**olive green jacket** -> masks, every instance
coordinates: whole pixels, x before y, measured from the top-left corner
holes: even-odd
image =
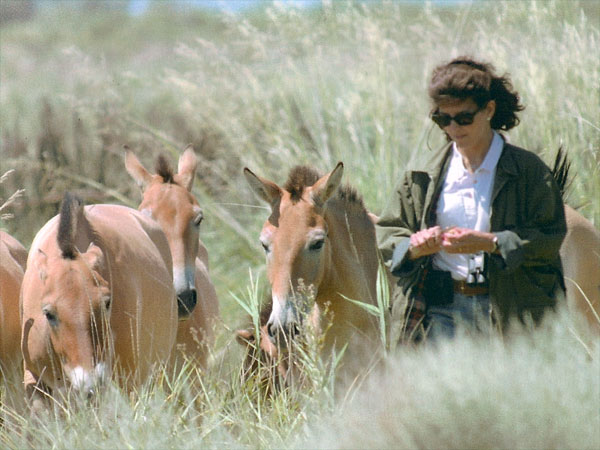
[[[536,154],[506,143],[497,166],[492,194],[490,217],[491,231],[497,235],[499,253],[487,256],[490,297],[496,315],[505,327],[512,316],[523,317],[523,313],[529,313],[536,321],[540,318],[544,310],[555,305],[557,292],[564,288],[559,250],[566,233],[566,226],[563,203],[559,188],[550,170]],[[425,267],[431,263],[432,256],[426,256],[410,262],[406,256],[410,235],[415,232],[435,225],[430,217],[433,199],[439,196],[452,154],[452,146],[448,144],[436,154],[426,170],[408,170],[397,188],[391,202],[376,227],[378,243],[384,261],[397,281],[403,306],[415,295],[414,289]],[[399,315],[392,310],[392,320]]]

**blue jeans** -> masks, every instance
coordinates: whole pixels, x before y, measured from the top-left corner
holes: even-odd
[[[479,332],[489,332],[492,322],[491,314],[492,310],[489,295],[482,295],[468,296],[458,293],[454,293],[453,300],[450,304],[428,307],[427,309],[425,322],[428,328],[427,335],[427,340],[437,340],[440,338],[451,338],[455,336],[458,326],[468,332],[474,331]]]

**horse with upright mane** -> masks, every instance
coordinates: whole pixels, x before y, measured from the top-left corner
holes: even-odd
[[[564,210],[567,227],[567,232],[560,249],[560,255],[563,267],[566,291],[567,307],[577,315],[585,318],[589,326],[595,333],[600,334],[600,233],[591,222],[570,206],[565,203]],[[564,199],[569,183],[570,162],[564,150],[560,147],[556,155],[552,172]]]
[[[586,319],[587,323],[596,333],[600,335],[600,232],[593,226],[591,222],[571,207],[565,204],[565,216],[567,224],[567,233],[560,250],[561,259],[563,264],[567,302],[571,309]]]
[[[271,286],[272,306],[265,329],[272,339],[279,334],[292,334],[297,329],[302,316],[309,313],[310,305],[306,305],[306,288],[313,291],[315,312],[320,315],[322,329],[327,330],[325,336],[325,350],[333,348],[340,349],[346,344],[357,344],[356,340],[376,339],[377,321],[364,309],[350,299],[376,306],[376,290],[378,259],[375,230],[372,220],[355,190],[347,186],[340,187],[344,164],[340,163],[329,173],[322,176],[313,169],[303,166],[293,168],[284,187],[256,175],[249,168],[244,169],[245,178],[256,194],[270,205],[271,211],[260,232],[260,242],[266,254],[268,280]]]
[[[0,375],[11,368],[17,365],[21,357],[20,344],[19,298],[21,285],[26,265],[27,251],[22,244],[13,237],[0,229]]]
[[[44,397],[67,386],[88,395],[93,394],[97,386],[113,374],[128,387],[144,381],[155,365],[168,359],[174,346],[178,316],[175,292],[173,288],[169,247],[163,232],[155,222],[133,209],[116,205],[83,205],[80,199],[68,193],[64,197],[59,215],[47,222],[37,234],[32,243],[22,284],[22,350],[24,361],[24,386],[35,410],[43,408]]]
[[[209,350],[214,341],[214,326],[219,317],[219,305],[215,289],[209,274],[208,252],[198,234],[204,215],[196,199],[191,193],[197,165],[197,160],[192,146],[188,145],[179,159],[177,174],[172,170],[167,160],[161,155],[157,160],[155,174],[148,172],[130,149],[126,148],[125,165],[128,172],[138,184],[142,192],[142,201],[138,208],[142,213],[156,221],[165,233],[172,257],[173,283],[178,296],[180,321],[177,328],[176,349],[173,355],[175,359],[183,354],[204,366]]]

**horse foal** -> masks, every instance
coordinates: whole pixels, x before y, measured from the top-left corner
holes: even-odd
[[[176,350],[173,354],[174,362],[181,363],[182,357],[188,358],[204,366],[214,340],[214,326],[219,317],[219,305],[215,289],[209,274],[208,252],[199,237],[199,230],[204,217],[198,202],[191,192],[197,164],[195,153],[190,144],[179,158],[177,174],[173,172],[165,157],[159,156],[156,166],[156,174],[149,173],[142,165],[132,151],[126,148],[125,163],[126,169],[142,190],[142,201],[138,210],[156,221],[165,233],[172,257],[173,283],[177,294],[180,320],[177,331]]]
[[[376,287],[378,260],[374,224],[356,192],[348,186],[340,187],[344,164],[338,163],[334,170],[322,177],[309,167],[297,167],[292,170],[284,187],[256,175],[246,167],[244,173],[250,186],[258,196],[271,206],[271,214],[264,223],[259,238],[266,255],[267,271],[272,297],[272,308],[266,325],[269,336],[273,339],[277,334],[290,335],[297,328],[301,315],[309,314],[312,308],[322,315],[320,325],[325,332],[324,351],[339,349],[350,343],[351,349],[368,342],[377,344],[377,321],[368,312],[348,299],[376,306]],[[314,294],[314,306],[306,303],[305,286]]]

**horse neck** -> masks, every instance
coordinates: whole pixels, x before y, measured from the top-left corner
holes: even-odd
[[[334,201],[326,210],[325,219],[329,228],[331,251],[329,262],[330,267],[326,270],[326,278],[322,284],[328,283],[332,289],[348,297],[372,304],[376,304],[376,285],[378,262],[377,257],[375,233],[374,227],[366,213],[353,205],[348,205],[341,201]]]

